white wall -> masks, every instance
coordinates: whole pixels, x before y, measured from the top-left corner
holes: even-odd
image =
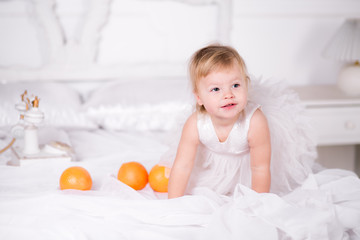
[[[217,5],[191,5],[183,2],[214,2],[203,0],[162,1],[142,0],[35,0],[31,1],[21,0],[0,1],[0,77],[2,81],[37,79],[61,79],[112,78],[139,74],[159,76],[186,75],[186,63],[192,52],[198,48],[218,39],[217,30],[218,18]],[[230,44],[237,48],[247,63],[250,73],[267,78],[283,79],[291,85],[322,84],[330,84],[335,82],[337,73],[342,64],[333,60],[322,57],[321,52],[330,38],[346,17],[360,17],[360,0],[354,0],[233,0],[231,11],[226,16],[231,16]],[[50,7],[53,2],[56,7],[54,13]],[[97,24],[96,28],[90,28]]]
[[[250,71],[257,76],[272,77],[278,79],[282,79],[293,85],[324,84],[330,84],[335,83],[337,74],[343,63],[337,62],[331,59],[323,58],[322,53],[325,46],[337,29],[346,18],[360,17],[360,1],[354,0],[337,1],[333,0],[326,1],[318,0],[267,1],[263,0],[243,0],[239,1],[234,1],[234,29],[232,37],[232,42],[242,54],[246,60]]]

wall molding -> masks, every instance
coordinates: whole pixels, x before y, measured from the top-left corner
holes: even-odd
[[[323,17],[330,18],[328,17],[341,18],[360,18],[360,0],[234,0],[234,15],[237,17],[259,17],[290,18],[317,17],[315,18]]]

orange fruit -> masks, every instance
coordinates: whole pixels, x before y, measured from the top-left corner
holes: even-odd
[[[167,192],[168,190],[168,183],[171,169],[167,167],[158,165],[155,165],[151,170],[149,174],[149,183],[151,187],[154,191],[161,192]]]
[[[137,162],[129,162],[122,164],[118,172],[118,177],[117,175],[118,180],[119,180],[124,183],[136,190],[140,190],[144,188],[148,182],[148,173],[144,166],[141,164]]]
[[[90,190],[92,186],[92,179],[89,173],[85,168],[77,166],[73,166],[75,167],[70,167],[65,170],[62,174],[59,181],[61,190],[67,189],[86,190]]]

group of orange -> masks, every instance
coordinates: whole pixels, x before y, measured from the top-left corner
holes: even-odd
[[[148,183],[153,190],[157,192],[167,192],[168,188],[168,182],[170,173],[170,169],[164,166],[156,165],[151,169],[150,173],[148,173],[145,167],[141,163],[137,162],[129,162],[122,164],[118,172],[117,179],[131,187],[136,190],[140,190],[144,188]],[[67,189],[86,190],[90,190],[92,186],[92,179],[90,174],[85,168],[77,166],[66,168],[62,174],[59,181],[61,190]]]

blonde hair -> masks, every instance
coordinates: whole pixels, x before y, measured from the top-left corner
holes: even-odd
[[[198,82],[202,78],[206,76],[214,71],[221,69],[225,69],[233,67],[233,64],[238,64],[242,72],[245,81],[247,86],[248,86],[250,79],[248,75],[246,66],[244,61],[237,51],[233,48],[229,46],[215,45],[210,45],[199,50],[193,54],[190,60],[189,67],[189,71],[192,88],[193,92],[197,93]],[[202,112],[206,111],[204,107],[197,104],[196,109]]]

